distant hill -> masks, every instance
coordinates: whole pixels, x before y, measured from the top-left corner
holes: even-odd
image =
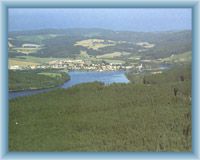
[[[139,56],[143,59],[147,59],[163,58],[182,53],[187,52],[192,50],[192,34],[190,30],[179,31],[157,32],[142,32],[120,31],[115,31],[103,29],[93,28],[89,29],[75,28],[73,29],[57,29],[35,30],[31,31],[9,32],[9,47],[9,55],[10,57],[14,56],[18,56],[24,52],[20,52],[19,48],[21,48],[23,44],[37,44],[43,47],[39,49],[33,51],[35,52],[29,52],[29,55],[39,57],[73,57],[80,54],[83,51],[92,56],[97,56],[107,54],[111,54],[121,52],[125,52],[129,54],[123,54],[126,58],[134,55]]]

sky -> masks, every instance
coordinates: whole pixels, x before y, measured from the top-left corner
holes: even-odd
[[[156,9],[148,9],[142,8],[138,9],[134,8],[129,9],[125,8],[121,9],[117,8],[109,8],[105,9],[91,8],[88,9],[84,8],[80,9],[74,8],[68,9],[70,8],[61,9],[57,8],[53,9],[37,8],[9,8],[8,15],[8,25],[9,31],[26,30],[30,30],[52,28],[101,28],[114,30],[121,31],[119,30],[128,31],[141,31],[145,32],[158,31],[188,30],[191,30],[192,26],[192,11],[190,8]]]

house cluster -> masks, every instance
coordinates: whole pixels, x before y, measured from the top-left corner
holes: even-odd
[[[80,59],[74,60],[67,59],[63,59],[61,60],[57,60],[51,61],[45,64],[39,65],[20,66],[15,65],[13,66],[9,66],[9,69],[14,70],[34,69],[45,69],[50,68],[59,69],[76,70],[96,71],[109,71],[124,70],[128,70],[134,68],[136,68],[132,65],[127,65],[120,63],[109,63],[102,61],[103,62],[98,62],[92,63],[91,61],[85,60],[78,60]],[[140,69],[141,71],[141,66]]]
[[[46,65],[29,65],[23,66],[19,65],[21,66],[17,65],[10,65],[9,64],[8,69],[13,70],[22,70],[35,69],[42,69],[51,68]]]
[[[159,74],[163,72],[160,69],[160,68],[154,66],[153,68],[150,67],[152,66],[144,63],[136,63],[127,65],[119,63],[109,63],[103,62],[95,63],[91,63],[91,61],[78,60],[74,60],[62,59],[64,60],[59,60],[51,61],[46,64],[40,65],[19,66],[17,65],[9,66],[9,69],[12,70],[19,70],[38,69],[46,69],[50,68],[59,69],[66,69],[69,71],[75,70],[88,71],[100,71],[98,72],[107,71],[114,71],[121,70],[125,71],[129,70],[133,70],[138,74],[141,72],[145,71],[149,71],[153,74]]]
[[[23,43],[22,48],[40,48],[42,46],[35,44],[24,44]]]
[[[65,68],[69,70],[80,70],[97,71],[110,71],[121,70],[125,70],[129,68],[130,70],[131,66],[124,66],[123,64],[119,63],[105,63],[107,62],[92,63],[91,61],[83,60],[56,60],[48,63],[48,64],[50,67],[51,68]]]

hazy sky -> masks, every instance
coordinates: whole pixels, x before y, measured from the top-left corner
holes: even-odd
[[[121,30],[144,31],[155,31],[176,30],[180,30],[191,29],[192,21],[191,13],[191,9],[129,9],[69,9],[39,9],[35,8],[29,9],[24,9],[20,8],[14,9],[9,9],[9,21],[8,19],[9,26],[9,30],[30,30],[34,29],[55,28],[102,28],[116,30]]]

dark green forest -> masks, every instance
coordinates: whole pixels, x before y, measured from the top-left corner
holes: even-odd
[[[191,115],[191,66],[181,67],[174,68],[161,74],[153,75],[141,75],[137,84],[130,71],[127,76],[133,82],[126,84],[112,84],[107,86],[98,82],[82,84],[67,89],[59,89],[46,93],[13,99],[9,101],[9,151],[153,151],[184,152],[191,152],[192,148],[192,141],[191,132],[192,128]]]

